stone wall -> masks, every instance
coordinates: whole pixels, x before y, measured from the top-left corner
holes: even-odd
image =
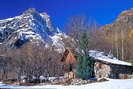
[[[117,78],[121,78],[120,75],[122,75],[122,74],[127,76],[133,74],[133,68],[130,66],[119,65],[107,63],[102,62],[98,61],[96,62],[95,63],[94,67],[95,77],[98,78],[111,78],[116,79]]]
[[[110,64],[111,71],[110,72],[110,76],[108,77],[113,78],[120,78],[121,73],[122,74],[126,75],[130,75],[133,74],[133,68],[131,66],[127,66],[121,65]],[[127,78],[128,78],[128,77],[127,76]]]
[[[104,64],[100,62],[95,62],[94,67],[94,71],[96,79],[97,78],[104,78],[105,76],[105,78],[109,77],[110,73],[111,70],[109,65]]]

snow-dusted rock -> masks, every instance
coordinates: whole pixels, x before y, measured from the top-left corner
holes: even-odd
[[[40,13],[36,11],[36,10],[32,8],[33,9],[29,9],[22,14],[22,15],[7,19],[3,20],[0,20],[0,44],[5,44],[9,46],[18,47],[29,41],[35,43],[42,42],[46,44],[46,47],[50,47],[51,45],[56,47],[56,50],[60,52],[64,51],[64,44],[62,40],[62,35],[65,38],[69,37],[68,36],[60,31],[58,27],[57,29],[52,23],[50,17],[47,13]]]

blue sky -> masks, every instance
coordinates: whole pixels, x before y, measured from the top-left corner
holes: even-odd
[[[64,24],[67,23],[68,19],[72,16],[76,15],[83,14],[87,16],[87,18],[90,18],[96,20],[97,22],[98,23],[102,25],[110,23],[114,21],[120,13],[122,11],[133,7],[133,0],[0,0],[0,19],[3,19],[16,16],[16,15],[20,15],[22,12],[29,8],[35,8],[40,12],[47,12],[51,17],[53,21],[56,26],[63,27]]]

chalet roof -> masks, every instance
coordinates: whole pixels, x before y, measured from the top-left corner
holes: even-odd
[[[115,57],[114,57],[111,55],[107,55],[103,52],[92,50],[89,51],[89,56],[93,57],[95,61],[96,60],[97,60],[109,63],[113,64],[124,65],[128,66],[132,66],[132,64],[124,61],[119,60]]]
[[[62,61],[69,64],[74,63],[76,60],[75,56],[73,54],[70,49],[66,49],[66,50],[63,55],[63,57],[61,61]]]

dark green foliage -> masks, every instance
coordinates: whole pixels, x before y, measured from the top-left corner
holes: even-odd
[[[94,72],[93,68],[94,62],[93,59],[92,61],[88,54],[88,43],[89,45],[88,41],[89,43],[89,38],[87,34],[88,33],[85,33],[81,34],[81,36],[79,42],[79,52],[77,54],[77,70],[76,75],[78,78],[87,79],[93,77],[93,72],[94,74],[93,70]]]
[[[133,67],[133,63],[132,61],[132,65]]]

